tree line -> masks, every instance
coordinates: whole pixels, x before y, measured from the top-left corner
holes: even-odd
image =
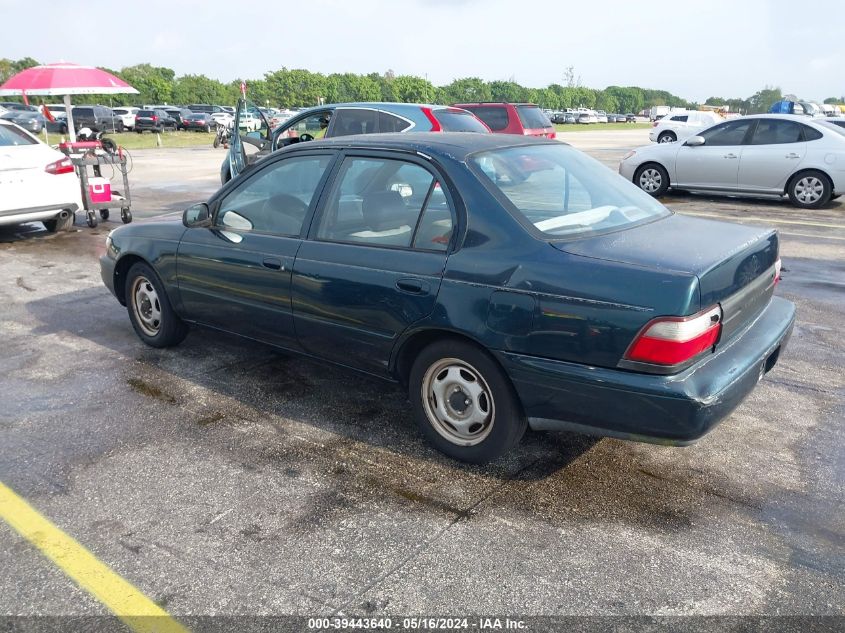
[[[553,83],[544,88],[527,88],[512,80],[486,81],[477,77],[459,78],[444,86],[436,86],[424,78],[408,75],[397,75],[391,70],[366,74],[342,73],[325,74],[284,67],[267,73],[260,79],[247,79],[247,96],[256,103],[281,108],[314,106],[323,103],[374,101],[429,103],[443,104],[484,101],[530,102],[552,110],[583,107],[623,113],[638,112],[651,106],[664,105],[696,109],[699,105],[665,91],[634,86],[609,86],[603,90],[584,87],[571,66],[562,71],[562,83]],[[240,95],[240,79],[224,83],[200,74],[177,75],[172,69],[143,63],[118,69],[102,68],[121,78],[139,91],[139,95],[85,95],[74,97],[76,103],[97,102],[110,105],[207,103],[233,105]],[[780,89],[767,87],[746,99],[708,98],[706,105],[728,105],[731,110],[746,113],[766,111],[771,104],[781,98]],[[18,60],[0,59],[0,83],[21,70],[38,64],[37,60],[28,57]]]

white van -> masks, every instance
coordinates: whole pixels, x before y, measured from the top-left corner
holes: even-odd
[[[654,122],[649,137],[652,142],[665,143],[685,139],[701,130],[724,120],[718,113],[707,111],[688,111],[674,110],[659,120]]]

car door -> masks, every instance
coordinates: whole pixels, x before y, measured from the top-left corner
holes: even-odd
[[[787,180],[796,169],[806,155],[807,147],[800,122],[774,118],[768,119],[759,119],[748,144],[743,148],[739,172],[739,189],[754,192],[773,192],[782,193]]]
[[[705,145],[689,145],[684,141],[677,150],[674,176],[672,186],[719,190],[736,190],[738,181],[739,166],[744,144],[755,124],[755,119],[739,119],[719,124],[700,133],[705,140]]]
[[[454,226],[454,208],[437,172],[422,159],[385,152],[346,153],[307,238],[296,257],[292,282],[294,323],[300,344],[304,350],[315,355],[376,374],[386,374],[391,350],[401,333],[434,310]]]
[[[219,199],[212,203],[213,226],[206,228],[190,228],[186,230],[178,248],[177,275],[182,310],[188,319],[213,327],[285,347],[297,349],[291,313],[290,287],[293,264],[313,209],[335,156],[333,152],[324,151],[287,157],[271,161],[244,180],[223,190]]]
[[[272,138],[269,124],[255,104],[247,100],[239,99],[236,111],[228,156],[231,178],[233,178],[242,172],[247,166],[264,157],[270,152]],[[251,122],[247,127],[246,120],[255,116],[260,125],[257,130]]]

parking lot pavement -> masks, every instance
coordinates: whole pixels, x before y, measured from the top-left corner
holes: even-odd
[[[566,434],[529,434],[515,453],[488,467],[469,467],[450,461],[427,447],[413,425],[405,395],[392,386],[208,331],[196,331],[172,351],[147,348],[134,335],[125,312],[101,284],[96,257],[113,222],[50,236],[34,224],[23,230],[0,229],[0,335],[4,344],[0,359],[0,479],[122,577],[176,617],[201,614],[666,614],[845,614],[845,452],[842,315],[845,304],[845,204],[805,213],[780,202],[685,196],[665,200],[680,213],[777,226],[783,233],[784,278],[776,291],[797,303],[798,320],[790,345],[775,369],[730,417],[694,447],[672,448]],[[98,614],[105,610],[0,520],[0,614]],[[141,217],[171,213],[215,188],[221,152],[165,150],[136,155],[133,179]],[[592,140],[583,131],[571,142],[611,164],[634,138]]]

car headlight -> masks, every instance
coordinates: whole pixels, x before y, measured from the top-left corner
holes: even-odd
[[[636,150],[632,150],[628,152],[623,156],[622,161],[629,160],[627,159],[631,158],[636,155]]]

